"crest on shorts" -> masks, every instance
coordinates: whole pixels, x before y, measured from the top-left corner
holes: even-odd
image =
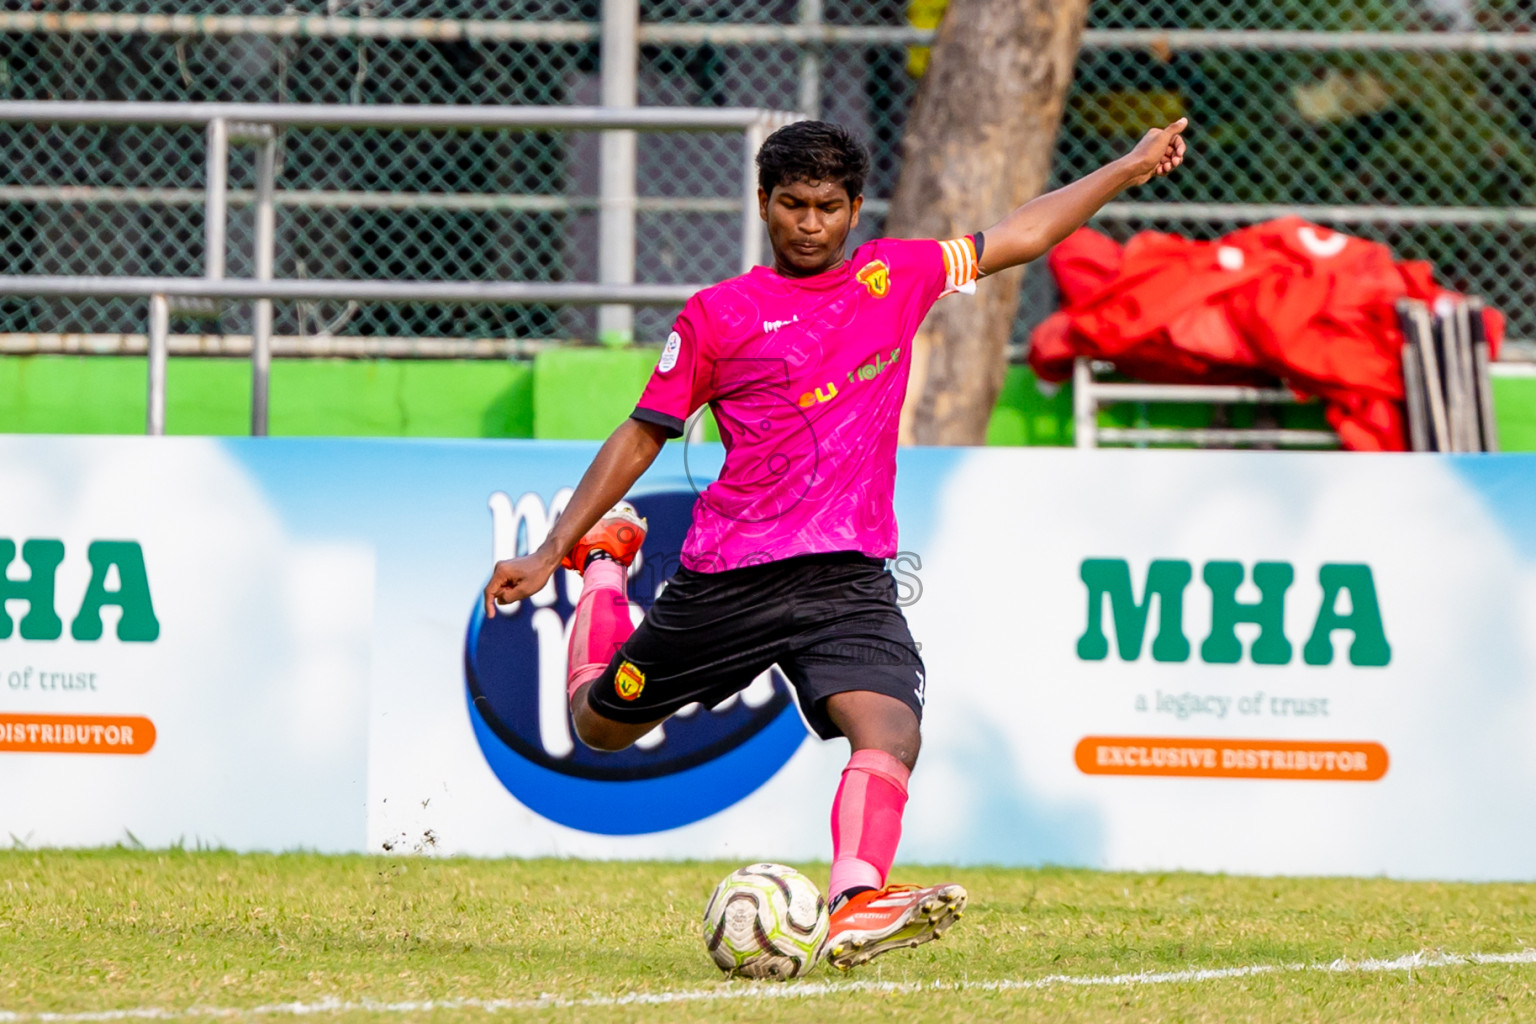
[[[871,296],[877,298],[885,296],[889,288],[889,268],[879,259],[870,261],[856,273],[856,280],[865,286]]]
[[[637,699],[643,690],[645,683],[645,673],[628,661],[623,661],[617,671],[615,678],[615,688],[618,695],[622,700],[631,701]]]

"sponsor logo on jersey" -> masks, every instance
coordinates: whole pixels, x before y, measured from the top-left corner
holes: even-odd
[[[890,274],[888,266],[878,259],[870,262],[860,269],[856,275],[856,280],[865,286],[871,296],[875,298],[880,298],[886,295],[889,289]]]
[[[560,569],[540,591],[487,620],[481,607],[471,609],[465,649],[466,692],[471,727],[488,766],[517,801],[551,821],[586,832],[613,835],[645,834],[676,828],[709,817],[749,796],[783,767],[808,736],[785,679],[777,670],[763,674],[742,692],[712,707],[689,705],[627,750],[609,753],[589,749],[572,735],[567,700],[567,640],[582,581],[578,574]],[[631,612],[647,610],[676,569],[697,496],[684,479],[628,499],[651,525],[630,573]],[[500,491],[490,497],[493,557],[501,559],[538,548],[573,492],[567,486],[552,495],[529,492],[515,499]],[[647,683],[646,673],[626,661],[615,675],[615,687],[621,699],[635,700]]]
[[[800,320],[797,314],[788,319],[771,321],[764,321],[762,327],[764,333],[771,333]]]
[[[672,331],[667,338],[658,363],[659,372],[666,373],[672,370],[676,365],[680,354],[682,340],[678,331]]]
[[[818,387],[811,391],[804,392],[798,400],[798,405],[802,408],[808,408],[816,404],[826,402],[836,397],[838,393],[837,386],[833,382],[829,382],[823,387]]]
[[[632,701],[638,698],[642,692],[646,681],[644,672],[627,660],[620,665],[615,677],[615,689],[620,698],[627,701]]]
[[[847,383],[856,384],[872,381],[890,367],[898,363],[901,356],[901,350],[898,346],[886,354],[878,352],[862,365],[847,373]],[[831,400],[837,396],[838,389],[835,383],[829,381],[825,385],[803,393],[798,399],[797,403],[800,408],[805,409]]]
[[[887,354],[877,353],[857,369],[849,372],[847,376],[849,384],[873,380],[887,369],[900,361],[901,353],[900,347],[896,347]]]

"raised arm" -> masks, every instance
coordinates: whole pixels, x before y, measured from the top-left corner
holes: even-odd
[[[1035,260],[1086,222],[1124,189],[1169,173],[1181,164],[1186,146],[1181,136],[1188,119],[1182,118],[1163,129],[1150,129],[1130,153],[1096,170],[1082,178],[1020,206],[984,232],[985,241],[979,266],[983,275]]]
[[[657,457],[665,440],[664,427],[630,418],[625,420],[607,439],[539,548],[530,554],[497,562],[484,594],[486,616],[494,617],[496,603],[509,604],[527,597],[541,589],[577,541],[625,494]]]

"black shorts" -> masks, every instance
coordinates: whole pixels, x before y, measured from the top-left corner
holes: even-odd
[[[896,599],[896,581],[879,560],[853,553],[805,556],[711,573],[679,569],[605,671],[588,690],[589,707],[606,719],[637,724],[664,719],[693,701],[710,708],[749,685],[760,674],[776,663],[796,689],[803,716],[824,740],[841,734],[824,709],[827,697],[839,692],[870,691],[901,699],[921,718],[926,671]]]

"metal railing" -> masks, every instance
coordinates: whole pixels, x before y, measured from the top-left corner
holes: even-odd
[[[1089,450],[1106,445],[1180,445],[1198,447],[1231,447],[1338,448],[1340,439],[1332,430],[1310,430],[1283,428],[1209,428],[1107,427],[1098,425],[1099,408],[1125,402],[1267,405],[1295,404],[1299,400],[1289,389],[1214,385],[1176,385],[1099,381],[1094,374],[1113,370],[1113,365],[1079,357],[1074,362],[1073,385],[1074,447]]]
[[[430,302],[448,304],[481,304],[554,303],[572,305],[674,305],[684,302],[701,284],[616,284],[521,282],[365,281],[298,279],[192,279],[117,277],[0,276],[0,296],[67,298],[136,298],[149,300],[147,434],[164,434],[166,374],[169,352],[169,324],[172,300],[249,300],[270,305],[272,301]],[[253,375],[261,375],[253,384],[252,434],[265,435],[271,336],[252,338]]]
[[[592,91],[551,90],[539,95],[595,97],[611,108],[630,106],[648,89],[652,102],[760,102],[843,118],[849,113],[848,73],[865,51],[930,45],[935,30],[900,24],[829,24],[827,19],[881,20],[906,4],[832,9],[821,0],[775,5],[772,17],[794,18],[792,22],[761,22],[765,5],[740,4],[738,13],[723,14],[718,5],[685,5],[694,21],[640,21],[637,0],[602,0],[598,4],[553,3],[536,6],[554,20],[491,16],[493,7],[477,9],[478,17],[409,17],[343,13],[349,4],[326,6],[332,13],[234,14],[243,4],[214,5],[221,13],[0,11],[0,32],[33,45],[43,37],[108,44],[132,39],[178,49],[178,65],[190,91],[192,79],[182,48],[189,44],[258,40],[288,45],[354,40],[360,76],[368,44],[467,44],[504,60],[495,47],[531,47],[524,57],[554,82],[573,81],[570,48],[601,47]],[[1472,277],[1490,300],[1517,311],[1517,329],[1531,333],[1528,267],[1516,264],[1536,220],[1529,205],[1500,195],[1490,184],[1486,207],[1471,174],[1454,179],[1466,186],[1402,187],[1402,202],[1392,202],[1395,176],[1367,166],[1359,175],[1375,185],[1359,203],[1328,201],[1336,190],[1298,175],[1293,201],[1277,201],[1279,184],[1231,192],[1250,201],[1224,202],[1221,188],[1190,191],[1191,202],[1128,201],[1110,204],[1095,221],[1122,234],[1139,227],[1199,234],[1293,213],[1401,247],[1406,258],[1430,258],[1455,281]],[[1425,31],[1434,19],[1364,12],[1345,21],[1366,31],[1337,31],[1310,3],[1285,16],[1261,19],[1218,16],[1212,4],[1153,3],[1130,23],[1161,19],[1170,26],[1256,22],[1309,27],[1089,27],[1081,37],[1084,60],[1155,57],[1156,93],[1197,98],[1202,88],[1189,69],[1225,54],[1241,54],[1245,65],[1268,54],[1290,55],[1316,73],[1333,68],[1345,77],[1328,88],[1368,89],[1373,74],[1399,99],[1423,79],[1420,64],[1376,65],[1395,55],[1501,56],[1510,97],[1520,90],[1518,69],[1536,49],[1536,34],[1518,31]],[[596,252],[597,280],[620,281],[629,246],[617,242],[633,224],[634,212],[736,213],[743,204],[701,181],[711,176],[701,164],[696,188],[638,198],[624,167],[634,151],[614,132],[603,139],[601,197],[495,194],[477,185],[467,193],[284,189],[273,198],[279,209],[419,210],[452,213],[599,211],[603,243]],[[71,185],[55,191],[44,184],[0,185],[0,204],[147,204],[187,207],[200,202],[195,189]],[[729,71],[733,83],[706,101],[688,90],[700,86],[675,65],[682,59],[641,50],[704,48]],[[1077,99],[1101,115],[1152,86],[1110,82],[1086,73]],[[1086,144],[1107,129],[1102,115],[1092,131],[1065,131],[1055,165],[1069,177],[1092,167]],[[1282,130],[1254,128],[1260,139],[1319,132],[1320,124],[1296,119],[1291,99],[1278,94],[1266,109],[1292,111]],[[633,336],[622,308],[610,308],[598,315],[597,336],[617,343]],[[1519,140],[1488,139],[1434,150],[1506,154]],[[282,98],[293,70],[280,47],[275,51],[275,95]],[[1207,120],[1196,127],[1216,131],[1232,111],[1206,97]],[[886,209],[885,198],[871,194],[864,209],[873,224]],[[1107,25],[1125,25],[1127,14],[1098,10],[1094,17]],[[466,8],[430,3],[412,10],[437,16]],[[256,192],[229,192],[229,206],[257,204]],[[693,276],[725,276],[731,256],[720,265],[685,272]],[[414,92],[401,83],[398,96],[449,96],[443,91]],[[774,65],[793,65],[789,76],[763,77]],[[1199,58],[1181,70],[1170,58],[1181,53]],[[97,318],[88,330],[115,330],[109,318]],[[678,76],[679,84],[660,88],[657,74]],[[896,89],[889,76],[865,89]],[[1506,96],[1482,107],[1503,109],[1513,101]],[[1430,113],[1434,123],[1456,123],[1459,118]],[[1516,162],[1506,160],[1511,177],[1525,173]],[[1451,236],[1464,226],[1473,243]],[[712,21],[710,11],[743,21]],[[1497,232],[1516,229],[1520,236],[1504,240]],[[440,323],[427,333],[449,333]],[[46,88],[72,94],[52,81]],[[355,8],[379,13],[377,4]],[[1274,148],[1255,143],[1256,154]]]
[[[1474,288],[1514,314],[1519,333],[1536,333],[1529,244],[1536,220],[1528,194],[1509,182],[1534,179],[1526,68],[1536,42],[1518,5],[1424,4],[1342,5],[1290,0],[1253,5],[1191,0],[1094,4],[1082,41],[1083,64],[1054,162],[1058,175],[1074,178],[1112,154],[1129,123],[1189,108],[1200,136],[1185,182],[1110,205],[1096,224],[1121,236],[1139,228],[1208,235],[1288,213],[1339,226],[1436,264],[1453,284]],[[1,54],[14,95],[284,98],[290,96],[428,101],[578,102],[767,105],[840,119],[869,138],[876,160],[865,224],[877,230],[899,159],[901,123],[920,73],[912,63],[936,31],[904,23],[926,7],[897,0],[855,5],[824,2],[648,5],[631,0],[546,0],[506,5],[336,3],[277,6],[234,0],[195,4],[176,2],[107,4],[128,10],[0,12],[0,32],[13,46]],[[611,236],[627,223],[622,160],[623,140],[604,138],[602,197],[494,194],[472,153],[439,178],[447,195],[425,191],[426,174],[398,174],[398,192],[357,189],[361,176],[327,171],[323,147],[300,144],[289,188],[276,195],[279,218],[331,223],[310,210],[429,211],[431,215],[363,218],[415,243],[433,227],[472,213],[514,236],[519,214],[599,211],[600,218],[573,217],[583,241],[596,218]],[[55,240],[70,204],[153,203],[186,208],[199,201],[180,156],[149,162],[165,187],[124,193],[122,176],[81,172],[96,183],[54,192],[26,159],[16,162],[31,183],[0,186],[0,202],[57,208],[36,213],[38,264],[93,274],[113,271],[85,254],[111,240],[109,219],[85,210],[74,252]],[[664,165],[674,178],[634,202],[643,232],[671,211],[730,215],[740,207],[712,159]],[[728,276],[735,253],[685,253],[689,270],[642,252],[639,272],[674,279]],[[584,276],[608,281],[627,247],[606,244],[568,257]],[[557,191],[582,175],[595,150],[564,163],[525,192]],[[319,239],[302,256],[325,277],[346,276]],[[123,331],[109,307],[71,322],[91,331]],[[550,256],[536,239],[516,238],[508,248],[524,265]],[[622,308],[598,316],[597,337],[625,338]],[[384,276],[437,277],[436,257],[416,255],[420,271],[363,270]],[[1416,103],[1423,96],[1462,97],[1463,106],[1444,109]],[[257,202],[247,184],[228,198],[231,207]],[[147,231],[161,210],[138,215],[130,230]],[[1365,156],[1371,136],[1402,138]],[[423,333],[449,335],[454,326],[422,322]],[[1031,286],[1028,302],[1043,308],[1050,296]],[[403,335],[403,324],[372,322],[370,328]],[[642,317],[642,332],[664,330],[660,318]],[[86,71],[60,71],[77,53]],[[143,139],[129,138],[126,152],[149,150]],[[226,81],[229,67],[247,65],[243,77]],[[34,319],[18,324],[33,331],[54,326]],[[165,272],[138,259],[135,273]],[[1392,153],[1416,154],[1395,168]]]
[[[603,28],[601,22],[387,17],[307,14],[267,15],[0,11],[0,33],[205,37],[258,36],[275,39],[337,39],[499,42],[562,44],[600,42]],[[1146,49],[1159,51],[1252,50],[1326,52],[1355,51],[1536,52],[1536,34],[1462,31],[1352,31],[1253,29],[1088,28],[1080,36],[1084,50]],[[818,17],[802,17],[813,5],[803,4],[799,23],[640,23],[634,33],[637,44],[659,46],[926,46],[932,43],[937,30],[912,26],[826,24]]]
[[[933,42],[935,29],[911,27],[824,24],[819,0],[800,3],[798,23],[640,23],[636,0],[605,0],[601,22],[307,15],[205,15],[97,12],[0,12],[0,33],[199,38],[335,39],[548,44],[600,43],[604,108],[538,108],[420,107],[449,110],[512,109],[620,110],[633,107],[639,46],[792,46],[801,50],[798,116],[818,116],[822,107],[819,81],[827,47],[926,46]],[[1536,54],[1536,34],[1465,31],[1343,31],[1240,29],[1089,28],[1081,36],[1082,51],[1216,52]],[[1522,208],[1261,203],[1164,203],[1131,201],[1110,204],[1097,217],[1107,221],[1253,222],[1293,214],[1321,222],[1381,225],[1534,224],[1536,212]],[[311,192],[286,196],[282,203],[308,207],[328,205],[532,210],[581,208],[579,199],[538,196],[418,196]],[[635,202],[632,171],[633,143],[616,132],[605,135],[603,197],[598,203],[607,236],[624,234],[624,207]],[[75,189],[59,194],[45,188],[0,188],[0,201],[114,200],[113,189]],[[594,127],[572,123],[400,125],[386,120],[324,123],[295,119],[289,127],[448,127],[563,128]],[[652,198],[655,209],[719,211],[719,199]],[[732,116],[738,109],[708,111],[725,117],[711,126],[697,128],[676,124],[652,130],[705,130],[741,127]],[[183,190],[163,190],[162,202],[184,204],[192,200]],[[865,204],[869,213],[883,214],[889,199],[871,196]],[[599,259],[612,260],[627,247],[605,245]],[[94,123],[194,123],[168,120]],[[599,327],[599,334],[628,329]]]
[[[145,298],[150,301],[148,433],[163,433],[166,344],[172,300],[206,304],[229,300],[252,301],[252,435],[267,434],[273,300],[598,305],[607,316],[603,322],[609,331],[625,334],[632,306],[680,304],[704,284],[635,285],[634,145],[604,148],[600,280],[597,284],[509,282],[274,280],[277,137],[282,128],[433,130],[600,130],[605,138],[640,131],[739,131],[743,133],[741,223],[742,271],[750,269],[762,255],[764,235],[756,206],[755,154],[768,132],[800,115],[749,108],[521,107],[426,105],[350,105],[58,102],[0,102],[0,124],[206,125],[205,279],[17,276],[0,277],[0,295],[65,298]],[[257,145],[253,279],[225,279],[229,148],[244,143]]]

